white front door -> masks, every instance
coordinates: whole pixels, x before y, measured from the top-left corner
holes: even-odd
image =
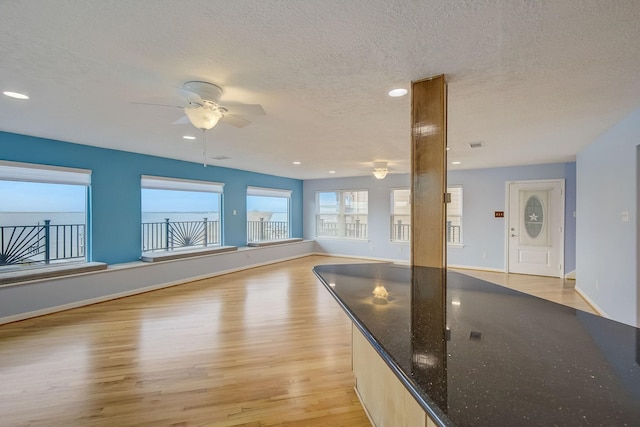
[[[515,273],[559,277],[564,277],[564,180],[545,180],[541,181],[517,181],[508,183],[508,225],[507,236],[508,272]]]

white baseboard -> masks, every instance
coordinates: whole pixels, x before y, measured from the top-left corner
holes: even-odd
[[[447,266],[448,268],[465,269],[484,271],[503,273],[507,273],[504,269],[479,266],[458,265],[452,264],[448,264]]]
[[[323,252],[316,252],[312,254],[313,255],[332,257],[345,258],[361,260],[367,260],[379,262],[389,262],[399,264],[409,264],[409,261],[404,259],[395,259],[387,258],[371,257],[352,255],[338,254]]]
[[[611,317],[609,316],[584,292],[579,286],[575,286],[575,291],[594,309],[600,316],[605,317],[610,319]]]
[[[379,262],[391,262],[397,264],[406,265],[410,265],[410,261],[405,259],[397,259],[361,256],[340,254],[321,252],[316,252],[312,254],[314,255],[344,258],[348,258],[362,260],[367,260]],[[505,269],[477,266],[459,265],[451,264],[446,265],[448,268],[465,269],[484,271],[503,273],[505,273]]]
[[[576,280],[576,270],[573,270],[565,275],[565,279],[574,280]]]

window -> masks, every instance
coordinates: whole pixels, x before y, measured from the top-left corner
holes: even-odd
[[[88,190],[91,180],[91,171],[40,165],[0,161],[0,241],[0,272],[10,270],[71,262],[87,262],[87,220]]]
[[[410,240],[411,230],[411,198],[409,189],[395,189],[391,191],[391,240],[395,242],[405,242]],[[462,186],[449,186],[446,191],[451,194],[451,202],[447,204],[446,235],[448,244],[462,244],[462,215],[463,193]]]
[[[447,204],[447,215],[446,224],[447,244],[462,244],[462,227],[463,205],[463,191],[462,186],[450,186],[447,190],[451,195],[451,202]]]
[[[289,212],[291,191],[287,190],[253,187],[247,187],[247,242],[255,242],[286,239],[290,237],[290,217]]]
[[[189,248],[213,246],[221,244],[221,201],[224,184],[211,182],[147,176],[142,176],[141,182],[142,220],[142,251],[165,251],[183,248]]]
[[[338,237],[343,238],[366,239],[368,235],[367,224],[368,226],[368,191],[360,190],[347,190],[343,191],[319,192],[316,195],[316,237]]]
[[[391,205],[392,209],[391,228],[391,240],[394,242],[406,242],[410,241],[411,229],[411,195],[409,189],[393,189],[391,192]]]

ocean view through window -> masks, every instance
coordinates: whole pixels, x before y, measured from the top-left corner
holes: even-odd
[[[90,171],[6,162],[0,162],[0,272],[54,265],[72,262],[87,262],[89,238],[87,227],[88,185],[90,184]]]
[[[290,203],[291,191],[287,190],[253,187],[247,187],[247,243],[275,240],[282,240],[290,237]]]
[[[218,183],[184,180],[159,177],[143,177],[141,183],[142,221],[142,251],[167,251],[186,248],[216,246],[221,244],[221,217],[220,213],[223,185]]]

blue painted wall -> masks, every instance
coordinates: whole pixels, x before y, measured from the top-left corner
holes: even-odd
[[[151,175],[219,182],[225,183],[223,201],[223,235],[225,245],[246,246],[246,186],[268,187],[291,190],[292,237],[302,237],[302,181],[226,168],[210,166],[205,168],[200,164],[115,150],[106,149],[22,135],[0,132],[0,159],[4,160],[88,169],[92,170],[91,203],[92,243],[92,260],[113,264],[138,260],[140,256],[141,216],[140,175]],[[233,210],[237,210],[237,216],[232,214]]]
[[[577,286],[601,309],[610,317],[628,324],[640,325],[637,264],[638,226],[638,147],[640,143],[640,108],[621,121],[577,155]],[[628,212],[628,221],[623,221],[623,212]]]
[[[494,211],[505,211],[506,182],[516,180],[551,179],[565,179],[566,198],[565,203],[565,273],[575,270],[575,220],[574,216],[576,192],[575,163],[550,164],[500,168],[448,171],[448,185],[463,185],[463,247],[449,247],[447,254],[449,265],[505,270],[505,219],[494,218]],[[369,190],[369,240],[356,240],[324,238],[316,240],[320,249],[326,253],[406,261],[410,261],[410,244],[390,242],[390,191],[394,188],[408,188],[410,184],[410,175],[393,175],[379,181],[371,177],[362,177],[310,180],[304,181],[304,238],[315,239],[315,192],[322,191],[353,189]]]

